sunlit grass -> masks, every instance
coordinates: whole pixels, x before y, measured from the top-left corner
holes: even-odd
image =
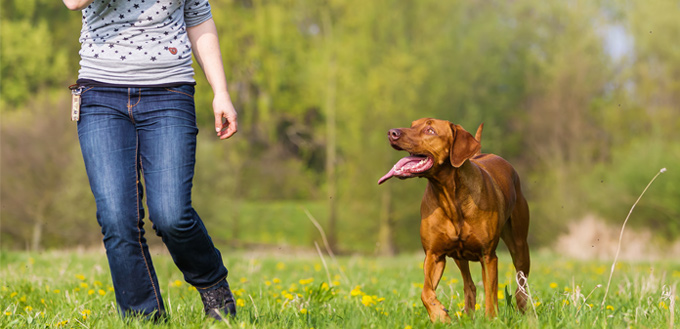
[[[227,323],[215,323],[203,317],[199,294],[185,282],[169,256],[156,252],[154,258],[168,315],[168,322],[155,325],[142,320],[129,321],[128,326],[140,328],[198,328],[221,327],[244,328],[396,328],[449,327],[443,324],[432,325],[420,300],[422,285],[422,254],[403,255],[395,258],[341,257],[336,262],[326,257],[327,269],[319,256],[241,252],[224,258],[230,271],[229,279],[239,311],[238,316]],[[450,262],[437,291],[439,299],[447,306],[456,327],[528,328],[627,327],[668,328],[677,298],[674,291],[680,278],[680,262],[633,263],[618,262],[606,306],[599,307],[604,293],[602,286],[608,279],[608,263],[563,260],[555,255],[534,255],[532,271],[528,280],[533,306],[523,315],[511,306],[515,300],[510,297],[517,286],[509,256],[501,253],[499,264],[499,316],[495,320],[484,317],[483,289],[478,265],[473,266],[473,278],[477,283],[478,299],[474,318],[465,315],[462,281],[454,263]],[[32,253],[3,252],[0,256],[0,327],[59,328],[119,328],[125,324],[117,314],[113,289],[103,252],[56,252]]]

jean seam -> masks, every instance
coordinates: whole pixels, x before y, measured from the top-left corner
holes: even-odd
[[[169,88],[165,88],[167,91],[175,93],[182,94],[188,96],[192,98],[194,98],[194,96],[188,93],[180,91],[173,90]]]
[[[132,88],[128,88],[128,102],[127,106],[128,110],[128,114],[131,120],[134,122],[134,117],[132,113],[132,108],[136,106],[140,103],[141,99],[141,89],[138,90],[138,97],[137,101],[133,106],[131,103],[131,97],[130,92]]]
[[[161,309],[159,298],[156,287],[154,283],[153,278],[146,255],[144,254],[143,247],[141,239],[142,235],[139,225],[142,219],[140,218],[139,209],[139,188],[138,190],[139,182],[139,171],[135,170],[136,182],[136,189],[137,215],[138,242],[140,246],[141,255],[144,261],[148,276],[154,292],[154,296],[156,300],[159,313]],[[139,135],[137,135],[137,143],[135,155],[135,161],[137,164],[138,162],[143,175],[143,167],[141,161],[138,157],[139,157]]]
[[[88,91],[94,88],[94,86],[90,86],[92,87],[88,87],[82,90],[84,91],[81,92],[81,96]]]
[[[215,283],[209,286],[205,287],[194,287],[198,290],[207,290],[213,287],[214,287],[219,284],[224,280],[226,280],[227,276],[226,274],[224,277],[223,277]]]

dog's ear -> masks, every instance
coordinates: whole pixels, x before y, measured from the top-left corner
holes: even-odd
[[[481,144],[468,132],[459,125],[451,124],[453,140],[450,152],[450,161],[453,167],[457,168],[463,165],[464,162],[480,152],[481,148]]]

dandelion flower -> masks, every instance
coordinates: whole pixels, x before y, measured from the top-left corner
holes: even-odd
[[[364,295],[364,294],[361,290],[361,288],[358,284],[350,293],[351,296],[355,296]]]
[[[236,306],[240,307],[244,307],[245,305],[245,300],[241,298],[238,298],[236,301]]]
[[[613,312],[614,308],[612,305],[607,305],[606,308],[608,310],[612,310]]]
[[[103,295],[102,296],[106,294],[106,291],[102,290],[104,289],[99,289],[98,291],[99,295]]]
[[[301,308],[303,309],[300,309],[300,313],[303,314],[307,314],[308,312],[309,311],[305,308]]]
[[[10,294],[10,298],[13,298],[17,296],[19,294],[17,292],[13,292]]]
[[[4,313],[7,317],[8,316],[12,315],[12,312],[8,311],[4,311],[6,312]]]
[[[376,301],[371,296],[367,295],[363,295],[362,298],[361,303],[366,306],[368,307],[376,304]]]
[[[27,312],[29,312],[33,310],[34,309],[30,306],[27,306],[23,309]]]
[[[75,277],[80,280],[83,281],[85,280],[85,276],[81,274],[77,274]]]
[[[95,291],[94,289],[90,289],[89,291],[88,289],[88,295],[92,295],[96,292]]]
[[[554,289],[558,287],[558,284],[554,282],[553,282],[551,283],[550,284],[550,288]]]
[[[301,285],[306,285],[311,284],[314,280],[314,278],[309,278],[307,279],[300,279],[299,282]]]

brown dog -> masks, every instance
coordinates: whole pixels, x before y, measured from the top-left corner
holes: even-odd
[[[435,291],[445,268],[446,256],[452,257],[460,269],[464,283],[465,309],[469,315],[475,310],[476,288],[469,271],[469,261],[480,261],[482,268],[482,276],[485,293],[485,310],[487,316],[495,317],[498,305],[498,282],[496,249],[500,238],[505,242],[511,254],[515,268],[528,276],[530,267],[530,258],[527,240],[529,221],[529,209],[521,190],[519,176],[507,161],[493,154],[480,154],[481,124],[475,138],[460,126],[447,121],[425,118],[414,121],[410,128],[391,129],[388,133],[389,141],[394,149],[407,151],[410,155],[398,161],[390,171],[378,181],[379,185],[391,177],[407,178],[422,177],[429,179],[421,205],[421,240],[425,252],[424,271],[425,279],[421,297],[432,321],[450,321],[448,311],[436,297]],[[515,293],[518,307],[524,311],[528,295],[519,287]]]

